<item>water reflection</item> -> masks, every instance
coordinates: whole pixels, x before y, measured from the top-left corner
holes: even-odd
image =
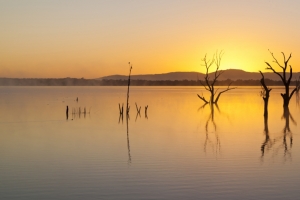
[[[69,109],[67,105],[66,107],[66,120],[68,120],[69,114]]]
[[[126,125],[127,139],[127,143],[128,159],[128,164],[132,163],[131,162],[130,146],[129,131],[129,123],[130,117],[129,112],[126,112]],[[123,105],[121,110],[120,105],[119,103],[120,112],[119,117],[119,125],[121,120],[122,120],[122,125],[123,123]]]
[[[148,119],[147,110],[148,110],[148,106],[149,105],[145,106],[145,118]]]
[[[118,124],[119,123],[120,124],[121,120],[123,125],[123,114],[120,113],[119,118]]]
[[[136,123],[138,116],[141,118],[140,112],[137,112],[135,120]]]
[[[290,112],[288,107],[284,107],[283,110],[283,114],[281,118],[281,119],[285,121],[285,124],[283,129],[281,135],[273,139],[270,138],[269,130],[268,125],[268,116],[264,116],[264,129],[265,139],[261,146],[261,151],[262,153],[261,158],[263,159],[265,155],[265,153],[272,149],[274,154],[273,156],[276,156],[283,148],[283,152],[284,160],[290,160],[292,156],[291,152],[293,144],[293,134],[290,128],[290,119],[294,125],[298,125],[297,124]]]
[[[78,118],[79,120],[83,115],[84,120],[88,114],[90,117],[90,110],[87,112],[86,106],[85,108],[84,106],[82,110],[81,107],[77,107],[79,108],[72,108],[72,120],[74,120]],[[67,120],[68,118],[68,112],[67,114]]]
[[[128,162],[130,165],[131,161],[130,146],[129,131],[129,127],[128,123],[129,119],[129,112],[126,116],[126,120],[127,132],[127,142],[128,156]]]
[[[282,118],[283,119],[285,120],[285,125],[283,131],[283,142],[284,152],[284,156],[291,156],[291,150],[293,142],[293,135],[290,128],[290,118],[294,124],[295,126],[296,124],[296,122],[290,112],[288,107],[284,107],[284,110]],[[287,143],[287,136],[289,140],[289,146]]]
[[[299,94],[299,89],[297,87],[296,94],[296,106],[299,107],[299,101],[300,103]]]
[[[197,113],[197,109],[201,106],[194,98],[196,88],[167,88],[152,87],[150,92],[143,88],[134,88],[136,100],[142,104],[141,116],[135,124],[136,110],[131,108],[127,131],[126,113],[123,114],[123,124],[118,124],[118,104],[123,93],[123,87],[73,87],[67,88],[61,87],[53,88],[49,87],[11,88],[0,88],[1,96],[0,100],[1,160],[1,199],[54,199],[65,199],[66,195],[60,191],[69,191],[69,199],[81,198],[79,194],[88,198],[109,199],[160,199],[196,199],[200,196],[204,199],[242,199],[247,195],[252,199],[296,199],[299,195],[299,171],[300,147],[297,143],[296,135],[299,131],[290,118],[287,124],[286,118],[280,119],[283,114],[281,90],[273,89],[274,94],[269,104],[269,118],[265,128],[267,133],[266,137],[264,133],[263,103],[257,94],[260,88],[251,89],[247,88],[238,89],[223,98],[219,105],[220,113],[215,105],[211,111],[209,104]],[[93,107],[93,120],[83,120],[83,113],[77,123],[72,123],[72,107],[83,107],[81,102]],[[281,147],[278,155],[274,156],[274,149],[283,144],[284,130],[286,126],[286,146],[290,149],[290,137],[288,130],[293,133],[292,150],[292,162],[282,165],[284,147]],[[216,157],[207,139],[206,154],[202,149],[206,136],[216,148],[216,131],[218,135],[218,140],[221,145],[220,156]],[[265,166],[260,166],[261,147],[266,138],[272,141],[277,139],[269,152],[266,145],[264,154]],[[298,122],[300,113],[293,101],[289,108],[293,118]],[[72,103],[52,100],[47,107],[48,99],[55,97],[61,100],[64,95],[73,96]],[[149,120],[144,119],[144,100],[150,105]],[[87,97],[76,104],[74,94]],[[66,103],[69,107],[69,122],[65,121]],[[21,94],[13,92],[3,93],[7,90],[23,90]],[[32,90],[36,91],[32,95],[28,95]],[[88,113],[85,119],[90,119]],[[197,131],[196,126],[201,123]]]
[[[268,124],[268,116],[264,116],[264,127],[265,141],[263,142],[261,147],[262,157],[264,156],[265,150],[266,148],[269,149],[272,147],[273,143],[272,139],[271,141],[270,138]]]
[[[127,139],[127,143],[128,159],[128,164],[131,164],[131,160],[130,145],[129,129],[129,125],[130,115],[128,111],[126,114],[126,125]],[[121,120],[123,125],[123,105],[121,109],[120,105],[119,103],[119,111],[120,109],[119,119],[118,123],[120,124]],[[141,107],[138,107],[136,103],[137,112],[135,120],[136,123],[137,121],[138,120],[136,119],[141,118],[141,114],[140,113]],[[148,119],[147,112],[148,104],[145,108],[145,119]]]
[[[209,105],[210,111],[209,117],[207,119],[205,125],[205,135],[204,148],[204,152],[207,153],[207,150],[208,146],[211,148],[216,155],[216,156],[220,154],[221,152],[221,144],[219,136],[217,132],[217,125],[215,121],[215,108],[217,108],[219,114],[220,112],[221,114],[218,104],[210,104],[206,103],[199,108],[198,111],[202,109],[203,109]],[[213,127],[213,131],[211,131],[210,133],[209,128],[211,124]],[[211,133],[213,133],[213,136],[211,136]]]
[[[297,81],[296,79],[296,106],[299,107],[299,98],[300,84],[300,76]]]

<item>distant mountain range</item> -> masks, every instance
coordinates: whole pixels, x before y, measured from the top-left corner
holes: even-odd
[[[0,86],[128,86],[128,75],[113,75],[111,76],[107,76],[96,79],[72,78],[4,78],[0,78]],[[203,73],[193,72],[172,72],[168,73],[160,74],[136,75],[131,75],[131,85],[134,86],[200,86],[205,76]],[[222,75],[218,79],[216,85],[222,86],[226,86],[229,84],[236,86],[260,86],[261,73],[257,72],[246,72],[242,70],[228,69],[230,70],[224,70]],[[266,80],[266,84],[269,86],[278,86],[282,85],[282,82],[278,76],[271,72],[264,73]],[[293,78],[290,86],[296,85],[296,80],[300,77],[300,72],[296,72],[298,73],[293,73]],[[214,73],[209,73],[210,79],[211,81],[214,77]],[[289,72],[286,76],[289,77]]]
[[[131,79],[134,80],[142,80],[157,81],[168,80],[172,81],[179,80],[177,81],[188,80],[203,80],[205,76],[205,74],[197,72],[169,72],[171,73],[154,74],[132,75],[131,74]],[[258,72],[247,72],[242,70],[236,69],[229,69],[227,70],[222,70],[224,71],[222,75],[217,79],[220,80],[225,80],[229,79],[234,81],[239,80],[259,80],[262,78],[260,73]],[[128,79],[128,75],[111,75],[109,76],[105,76],[97,79],[100,80],[126,80]],[[276,80],[276,81],[280,80],[279,76],[275,74],[272,72],[265,72],[263,73],[266,79]],[[300,77],[300,72],[293,72],[293,75],[292,80],[296,80]],[[210,73],[208,76],[213,77],[214,73]],[[289,73],[287,73],[287,77],[289,77]]]

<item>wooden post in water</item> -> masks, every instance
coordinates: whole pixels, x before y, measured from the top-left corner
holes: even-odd
[[[66,119],[68,120],[69,109],[67,104],[66,111]]]
[[[128,80],[128,84],[127,97],[127,101],[126,112],[128,116],[130,108],[129,103],[129,92],[130,82],[130,78],[132,67],[130,64],[130,62],[128,63],[130,68]]]
[[[145,106],[145,118],[149,119],[148,118],[147,113],[148,106],[149,105]]]

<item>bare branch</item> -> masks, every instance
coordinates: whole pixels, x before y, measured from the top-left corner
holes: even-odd
[[[281,52],[283,56],[284,60],[284,64],[286,62],[286,58],[284,52]]]
[[[292,78],[292,66],[290,65],[289,64],[290,68],[290,75],[287,83],[288,83],[289,86],[290,84],[290,82]]]
[[[200,110],[205,108],[206,106],[207,104],[208,106],[208,103],[204,103],[201,107],[199,107],[197,111],[199,112]]]
[[[284,83],[284,79],[283,76],[276,71],[275,70],[268,62],[264,62],[270,67],[268,67],[265,69],[271,70],[281,78]]]
[[[204,87],[207,91],[211,91],[210,88],[207,87],[207,85],[203,84],[201,80],[200,82],[203,87],[204,85]]]
[[[212,85],[214,85],[219,76],[225,71],[219,71],[220,66],[223,54],[225,53],[222,51],[219,53],[217,52],[219,51],[217,51],[214,57],[216,68],[214,75],[214,79]]]
[[[262,76],[262,79],[260,81],[263,87],[266,92],[269,92],[273,89],[268,88],[265,83],[264,78],[264,76],[262,72],[260,71],[259,71]]]
[[[217,103],[215,103],[215,105],[219,113],[221,114],[221,112],[219,107]]]
[[[275,57],[273,53],[268,49],[268,50],[272,56],[274,60],[273,62],[277,64],[277,65],[283,69],[285,68],[279,64],[281,63],[278,62],[278,61]]]
[[[215,63],[217,67],[217,68],[216,72],[219,68],[221,63],[222,58],[224,54],[223,49],[222,52],[221,50],[219,54],[217,50],[215,57],[216,62]]]
[[[230,85],[233,83],[230,83],[227,88],[227,89],[224,90],[220,92],[219,93],[214,103],[217,104],[217,103],[219,99],[221,94],[228,91],[236,88],[237,87],[230,88]]]
[[[295,126],[297,126],[297,123],[291,114],[289,112],[289,116]]]
[[[213,82],[213,86],[215,84],[220,75],[221,75],[226,71],[216,71],[215,74],[215,78]],[[219,73],[218,74],[218,72],[219,72]]]
[[[198,93],[197,95],[198,97],[206,103],[209,103],[205,98],[204,96],[201,97]]]
[[[289,97],[290,100],[291,98],[296,91],[297,91],[297,88],[298,87],[294,88]]]
[[[284,58],[285,67],[286,67],[288,63],[291,58],[292,54],[290,52],[290,54],[287,60],[286,61],[285,55],[282,51],[281,53],[283,54]]]
[[[219,89],[218,87],[214,93],[214,96],[216,94]]]

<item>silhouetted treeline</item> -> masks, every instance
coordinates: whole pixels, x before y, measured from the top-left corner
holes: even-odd
[[[59,79],[51,78],[44,79],[38,78],[26,78],[22,79],[16,78],[0,78],[0,85],[3,86],[94,86],[101,85],[102,82],[100,80],[92,79],[86,79],[80,78],[82,79],[72,78],[57,78]]]
[[[0,78],[0,86],[127,86],[129,80],[112,80],[104,79],[100,80],[94,79],[88,79],[80,78],[82,79],[72,78],[60,78],[56,79],[52,78],[43,79],[37,78],[27,78],[23,79],[15,78]],[[201,86],[200,81],[190,80],[177,80],[173,81],[169,80],[158,80],[154,81],[148,80],[131,80],[131,85],[134,86]],[[215,86],[227,86],[230,82],[232,86],[260,86],[260,80],[239,80],[233,81],[228,79],[226,80],[221,80],[216,82]],[[282,81],[276,81],[268,79],[265,79],[265,83],[269,86],[282,86]],[[296,85],[296,81],[292,81],[291,86]]]

